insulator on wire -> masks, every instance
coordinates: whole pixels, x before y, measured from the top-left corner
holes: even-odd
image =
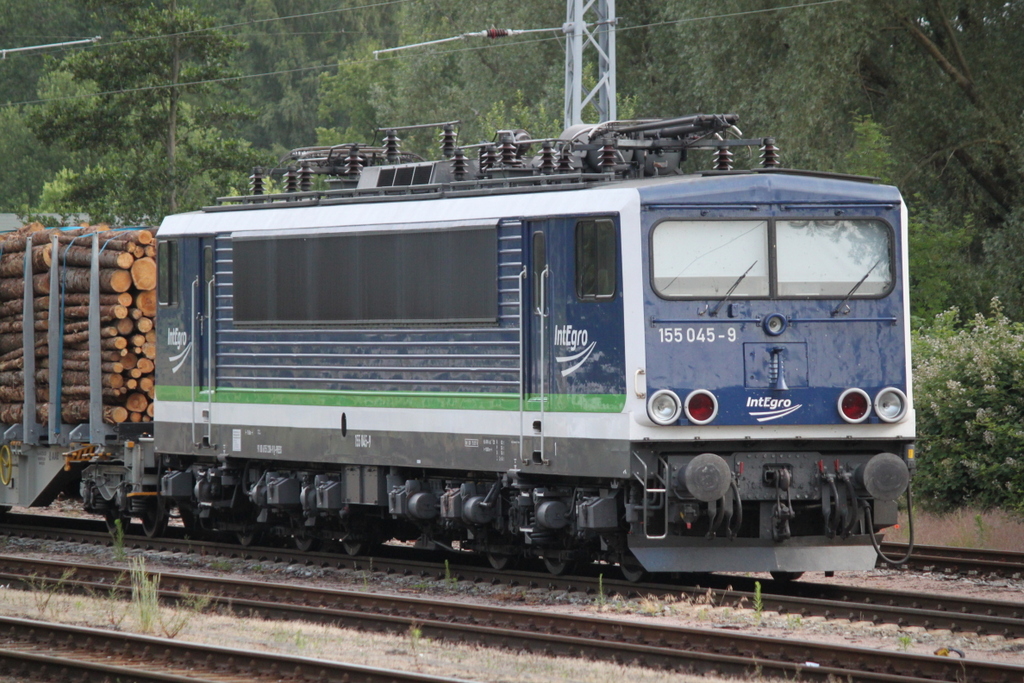
[[[453,150],[451,165],[453,175],[456,181],[464,180],[468,172],[468,160],[463,150],[457,147]]]
[[[569,145],[565,145],[561,150],[558,156],[558,159],[556,171],[558,173],[573,173],[572,156]]]
[[[717,149],[715,157],[714,170],[721,171],[728,171],[733,169],[733,154],[728,147],[723,146],[718,148]]]
[[[445,124],[442,129],[440,141],[441,145],[442,158],[447,159],[453,157],[457,142],[457,137],[452,124]]]
[[[299,188],[300,192],[308,192],[312,190],[313,182],[313,172],[311,167],[307,164],[304,163],[300,165],[298,172]]]
[[[290,193],[294,193],[298,191],[298,174],[294,165],[290,165],[284,175],[285,185],[285,192]]]
[[[775,144],[774,138],[763,138],[763,143],[760,149],[760,157],[763,168],[781,167],[780,156],[780,150]]]
[[[259,167],[255,167],[252,174],[249,178],[250,184],[250,195],[260,195],[264,194],[264,183],[263,168]]]
[[[617,161],[617,155],[615,147],[608,139],[606,139],[601,151],[600,166],[605,171],[613,171]]]
[[[554,173],[556,166],[555,155],[551,141],[544,141],[539,156],[539,169],[542,174],[550,174]]]
[[[359,150],[358,145],[352,145],[346,158],[345,163],[345,175],[352,177],[358,177],[361,173],[365,165],[365,159]]]
[[[511,32],[507,29],[491,28],[486,30],[486,37],[494,39],[494,38],[505,37],[509,36]]]
[[[514,142],[512,133],[505,132],[501,134],[501,141],[498,149],[500,156],[499,163],[505,167],[512,167],[521,165],[518,155],[518,147]]]
[[[384,140],[384,150],[386,159],[388,163],[399,163],[400,159],[400,140],[394,130],[387,130]]]

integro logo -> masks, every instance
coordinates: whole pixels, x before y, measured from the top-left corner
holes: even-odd
[[[561,369],[561,375],[565,377],[575,372],[588,360],[596,346],[596,342],[589,342],[589,332],[585,329],[575,329],[572,325],[560,326],[556,325],[554,329],[554,346],[564,348],[571,354],[554,357],[558,363],[569,364],[569,366]],[[577,353],[571,353],[578,349],[583,349]]]
[[[792,414],[801,408],[802,404],[793,404],[791,399],[781,399],[769,397],[759,397],[761,398],[748,397],[746,405],[747,408],[764,408],[768,410],[760,411],[750,411],[749,415],[753,417],[759,422],[764,422],[777,419]]]
[[[167,342],[168,346],[179,350],[181,352],[167,359],[173,364],[172,369],[172,373],[177,373],[189,357],[192,349],[192,344],[186,332],[176,327],[168,329]]]

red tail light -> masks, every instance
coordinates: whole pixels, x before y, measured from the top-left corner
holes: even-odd
[[[684,404],[686,416],[692,423],[703,425],[712,421],[717,414],[718,406],[717,401],[711,392],[704,390],[695,390],[689,394]]]
[[[866,392],[860,389],[852,388],[843,392],[840,397],[838,402],[838,406],[840,414],[845,421],[852,423],[859,423],[863,421],[867,418],[870,411],[871,402]]]

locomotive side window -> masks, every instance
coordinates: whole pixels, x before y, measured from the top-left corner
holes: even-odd
[[[579,221],[576,225],[575,243],[576,251],[576,289],[577,297],[582,300],[605,300],[614,298],[617,290],[617,245],[614,223],[610,220],[599,220],[590,219]]]
[[[844,297],[851,292],[854,297],[880,296],[890,289],[893,279],[890,266],[891,232],[885,224],[876,220],[856,220],[779,220],[776,224],[778,295],[783,296],[813,296]],[[815,258],[807,258],[807,254],[813,254]]]
[[[233,239],[235,323],[244,324],[493,323],[497,321],[497,236],[495,227],[464,228],[414,231],[400,230],[300,236],[241,237]]]
[[[169,306],[177,305],[178,301],[179,275],[178,252],[178,241],[171,240],[160,242],[157,254],[158,262],[158,284],[157,291],[159,304]]]
[[[653,285],[656,292],[664,298],[703,298],[722,297],[731,291],[731,297],[767,297],[769,293],[768,222],[764,220],[723,220],[719,221],[663,221],[653,229],[651,244]]]
[[[532,239],[533,293],[533,306],[535,311],[543,313],[544,307],[544,294],[543,289],[547,284],[544,280],[544,272],[547,267],[546,240],[545,234],[539,231],[534,234]]]

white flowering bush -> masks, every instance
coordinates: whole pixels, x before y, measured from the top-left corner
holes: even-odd
[[[917,452],[918,472],[914,482],[915,496],[922,506],[938,513],[969,505],[981,509],[998,508],[1024,513],[1024,324],[1012,322],[1004,315],[998,299],[993,299],[991,316],[978,315],[966,325],[959,325],[957,308],[938,315],[932,324],[913,333],[914,387],[918,434]]]

